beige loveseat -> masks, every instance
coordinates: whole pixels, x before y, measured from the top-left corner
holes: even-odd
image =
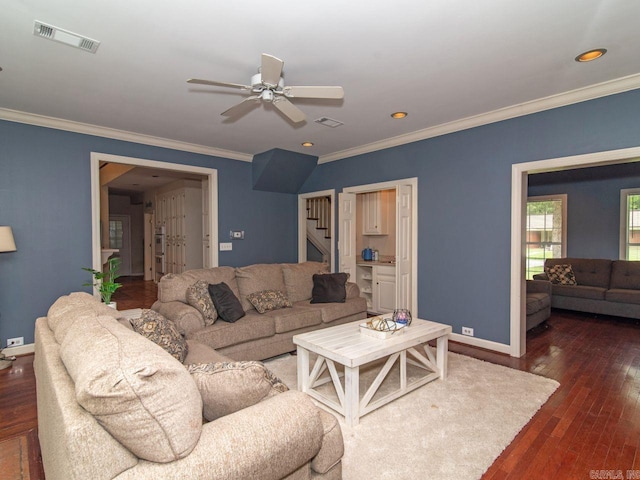
[[[317,408],[305,394],[296,391],[274,392],[257,403],[207,422],[203,420],[205,397],[188,369],[208,363],[229,361],[205,345],[189,340],[184,365],[162,348],[130,328],[126,320],[116,320],[117,312],[105,306],[88,294],[79,292],[59,298],[50,309],[47,317],[37,318],[35,330],[35,361],[39,437],[46,480],[157,479],[296,479],[340,479],[343,442],[339,425],[333,416]],[[214,363],[225,368],[228,363]]]
[[[316,262],[306,262],[298,264],[258,264],[237,268],[225,266],[206,269],[192,270],[176,275],[164,275],[158,285],[158,299],[151,308],[173,320],[182,334],[188,339],[197,340],[236,360],[262,360],[295,350],[292,338],[296,334],[366,318],[366,300],[360,296],[359,287],[354,283],[346,282],[346,301],[342,303],[324,303],[312,304],[313,275],[326,271],[326,265]],[[202,312],[188,303],[187,290],[199,279],[212,284],[226,283],[240,301],[246,315],[232,324],[218,319],[213,325],[206,325]],[[248,300],[248,295],[265,290],[283,291],[293,304],[293,308],[282,308],[260,314]]]

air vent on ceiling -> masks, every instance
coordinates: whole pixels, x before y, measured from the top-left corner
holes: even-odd
[[[59,42],[92,53],[96,52],[101,42],[80,35],[36,20],[34,26],[34,35],[47,39]]]
[[[344,123],[337,120],[326,117],[322,117],[315,120],[316,123],[333,128],[343,125]]]

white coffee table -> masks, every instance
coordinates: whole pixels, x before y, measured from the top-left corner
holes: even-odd
[[[295,335],[292,340],[297,346],[297,371],[298,389],[306,393],[322,404],[343,415],[348,426],[358,425],[360,417],[437,378],[445,379],[447,374],[448,337],[452,330],[451,326],[415,318],[403,334],[395,334],[386,339],[373,338],[360,333],[359,325],[367,321],[363,320],[302,334]],[[361,399],[359,390],[359,375],[361,366],[384,357],[388,357],[375,379]],[[398,360],[400,367],[400,385],[398,389],[375,401],[371,401],[389,371]],[[417,366],[425,370],[425,375],[409,383],[407,381],[407,363]],[[332,381],[338,398],[338,402],[320,392],[315,388]],[[336,367],[336,363],[344,366],[344,386]],[[313,368],[310,369],[310,352],[318,355]],[[436,339],[436,353],[425,343]],[[330,378],[319,378],[328,369]]]

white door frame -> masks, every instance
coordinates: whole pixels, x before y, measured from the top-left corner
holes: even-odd
[[[631,162],[640,160],[640,146],[626,149],[615,150],[515,164],[512,165],[511,212],[511,270],[510,293],[510,339],[509,354],[514,357],[522,357],[526,352],[526,314],[525,301],[526,297],[525,266],[525,249],[523,243],[525,238],[525,214],[527,199],[528,174],[575,168],[598,166]]]
[[[306,209],[306,200],[312,198],[329,196],[331,203],[331,258],[330,271],[335,273],[336,242],[335,244],[336,234],[335,222],[336,214],[335,189],[326,190],[306,193],[298,195],[298,262],[301,263],[307,261],[307,241],[306,220],[307,216]]]
[[[207,176],[209,183],[209,193],[207,201],[209,206],[210,236],[212,248],[210,248],[210,266],[218,266],[218,192],[217,169],[187,165],[130,157],[94,152],[90,153],[91,189],[92,233],[92,259],[93,269],[102,271],[101,250],[100,223],[100,161],[106,162],[177,171]]]
[[[418,241],[418,177],[409,178],[396,180],[364,185],[352,186],[343,188],[344,193],[356,194],[391,189],[397,189],[399,185],[410,185],[412,189],[411,209],[412,213],[411,232],[411,256],[412,260],[411,275],[411,303],[410,310],[417,315],[418,309],[417,281]]]

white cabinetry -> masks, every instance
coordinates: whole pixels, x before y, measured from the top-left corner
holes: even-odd
[[[202,242],[203,268],[211,268],[210,255],[210,229],[209,206],[209,192],[208,179],[202,179],[202,231],[203,237]]]
[[[396,273],[395,266],[390,265],[364,264],[358,264],[356,270],[356,283],[358,284],[362,297],[366,299],[367,303],[367,310],[377,314],[393,312],[396,306]]]
[[[166,242],[165,253],[165,273],[180,273],[186,270],[203,267],[202,222],[202,191],[200,181],[180,180],[161,188],[156,195],[156,227],[165,227]]]
[[[363,219],[362,223],[363,227],[363,235],[388,235],[388,215],[389,195],[389,191],[376,191],[362,194],[362,207]]]

